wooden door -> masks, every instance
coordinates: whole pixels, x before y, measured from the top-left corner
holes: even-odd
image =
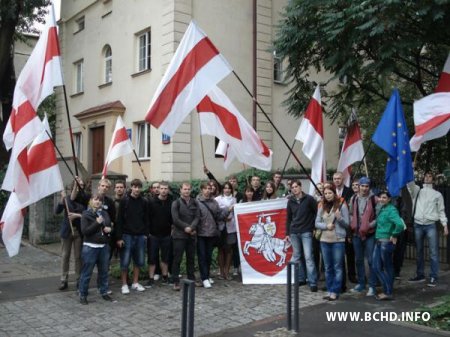
[[[91,150],[92,158],[91,156],[92,170],[92,174],[98,173],[102,172],[104,163],[104,126],[93,128],[91,130],[91,137],[92,141],[91,146]]]

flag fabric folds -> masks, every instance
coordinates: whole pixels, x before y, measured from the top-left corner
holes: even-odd
[[[27,151],[27,161],[30,197],[27,201],[22,201],[17,198],[17,194],[13,191],[9,198],[0,222],[2,227],[2,238],[10,257],[18,254],[23,228],[25,209],[28,206],[53,193],[63,190],[63,184],[53,144],[48,135],[50,131],[46,115],[43,121],[43,130],[35,139]]]
[[[215,86],[201,101],[197,106],[198,113],[201,127],[201,133],[214,136],[228,145],[226,153],[225,167],[227,168],[234,158],[247,165],[270,172],[272,163],[272,152],[262,140],[253,128],[241,114],[224,92]]]
[[[435,92],[450,92],[450,54],[449,54],[446,61],[444,65],[443,71],[441,73]]]
[[[184,35],[153,97],[146,117],[146,121],[170,136],[174,134],[176,130],[186,117],[217,83],[227,76],[232,70],[232,68],[202,30],[198,26],[192,20]]]
[[[312,98],[307,108],[303,119],[295,138],[303,143],[302,151],[311,162],[311,178],[315,184],[326,181],[325,157],[324,144],[323,119],[322,112],[320,89],[320,86],[318,85],[315,90]],[[310,193],[314,192],[314,187],[311,183]]]
[[[386,108],[373,136],[371,140],[388,154],[385,176],[385,181],[388,189],[392,196],[398,196],[402,187],[403,187],[409,182],[414,180],[411,153],[409,143],[409,134],[405,120],[398,89],[394,89]]]
[[[450,126],[450,92],[440,92],[425,97],[419,100],[414,103],[414,121],[416,134],[411,139],[410,141],[411,151],[418,151],[423,142],[444,136],[449,132]]]
[[[26,166],[28,162],[26,148],[42,130],[42,124],[36,114],[37,108],[46,97],[53,93],[53,87],[62,85],[62,80],[58,39],[53,7],[51,7],[51,14],[35,47],[19,76],[15,87],[11,114],[4,131],[3,138],[6,148],[12,150],[10,160],[3,184],[2,189],[16,192],[18,200],[22,203],[27,201],[30,197],[28,183],[29,170]]]
[[[21,236],[23,228],[23,214],[26,207],[44,197],[57,191],[62,190],[63,186],[52,142],[45,131],[48,126],[43,126],[36,113],[38,107],[46,97],[52,94],[55,86],[63,85],[60,61],[60,52],[53,6],[52,7],[50,16],[35,47],[17,80],[14,92],[12,110],[3,135],[3,140],[7,149],[12,149],[7,171],[3,182],[2,189],[12,192],[9,198],[1,219],[2,235],[3,240],[10,256],[16,255],[19,251]]]
[[[133,153],[133,146],[131,141],[128,136],[125,126],[121,117],[119,115],[116,122],[115,130],[114,130],[109,148],[105,162],[102,173],[102,176],[105,177],[107,173],[108,165],[114,160],[120,157],[128,154]]]
[[[359,124],[356,117],[356,112],[353,110],[349,120],[349,124],[347,128],[347,133],[345,137],[340,157],[338,164],[337,171],[343,172],[344,184],[349,187],[350,186],[351,166],[354,163],[363,159],[364,155],[364,151],[361,133],[360,129]]]
[[[449,106],[450,94],[450,54],[449,54],[440,77],[434,94],[425,97],[414,103],[414,114],[415,134],[410,141],[410,146],[412,151],[418,151],[423,142],[441,137],[447,134],[450,128],[450,110]]]

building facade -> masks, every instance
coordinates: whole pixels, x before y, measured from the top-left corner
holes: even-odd
[[[194,19],[224,56],[251,92],[256,93],[257,99],[273,122],[291,145],[301,121],[287,115],[282,103],[289,88],[284,82],[282,68],[283,64],[270,49],[276,32],[275,28],[280,18],[279,14],[288,0],[231,0],[227,1],[211,0],[64,0],[61,5],[61,17],[59,24],[63,70],[77,156],[91,174],[101,172],[117,117],[122,116],[147,177],[151,180],[163,179],[173,181],[204,177],[202,155],[203,148],[206,165],[219,178],[244,169],[243,164],[235,162],[226,172],[223,167],[223,159],[215,157],[216,140],[209,136],[200,137],[198,117],[195,112],[190,114],[171,139],[165,138],[160,131],[144,122],[151,99],[190,21]],[[288,150],[267,119],[256,107],[248,93],[234,75],[229,75],[219,85],[273,151],[273,169],[282,168],[288,156]],[[64,155],[71,156],[67,117],[62,92],[58,97],[58,111],[56,141]],[[327,167],[332,168],[337,166],[339,141],[338,127],[325,120]],[[130,178],[142,178],[136,158],[131,155],[112,162],[110,170],[126,174]],[[296,143],[294,149],[298,155],[301,151],[301,144]],[[297,163],[291,158],[287,167],[297,167]],[[302,156],[306,167],[310,163]]]

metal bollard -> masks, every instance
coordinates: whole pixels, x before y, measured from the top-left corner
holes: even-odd
[[[299,262],[289,262],[287,266],[287,310],[287,326],[288,330],[292,330],[292,267],[294,267],[294,318],[293,316],[294,324],[294,331],[297,332],[299,331]]]
[[[194,337],[194,316],[195,294],[195,281],[183,279],[182,282],[183,286],[182,309],[181,335],[181,337]]]

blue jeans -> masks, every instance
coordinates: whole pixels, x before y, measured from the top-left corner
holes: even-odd
[[[217,241],[217,237],[205,237],[197,236],[197,248],[198,262],[200,273],[201,279],[202,281],[206,280],[210,278],[210,268],[212,261],[212,256],[213,250]]]
[[[329,293],[333,293],[338,295],[341,291],[344,272],[343,273],[344,268],[345,242],[336,242],[334,243],[320,242],[321,249],[324,263],[325,267],[325,275],[327,290]]]
[[[416,260],[417,265],[416,276],[421,277],[425,277],[424,266],[424,244],[425,236],[428,240],[429,249],[430,257],[430,266],[431,268],[430,277],[435,278],[437,281],[439,270],[438,245],[438,239],[437,232],[435,224],[424,225],[420,225],[416,223],[414,225],[415,240],[416,246],[417,262]]]
[[[377,241],[374,248],[373,257],[373,270],[376,274],[381,283],[383,287],[383,292],[387,295],[392,295],[393,291],[394,274],[393,259],[393,253],[395,249],[395,245],[391,242],[383,242]]]
[[[137,235],[123,234],[122,239],[124,242],[124,247],[121,248],[120,253],[120,267],[122,271],[127,271],[132,257],[133,258],[134,267],[143,267],[145,263],[145,239],[146,239],[145,235]]]
[[[110,247],[107,243],[103,248],[93,248],[83,244],[81,256],[82,260],[81,276],[80,274],[79,287],[80,297],[87,297],[88,293],[89,285],[93,270],[96,264],[98,269],[98,280],[97,278],[98,285],[101,295],[107,294],[108,286],[109,257]]]
[[[300,262],[302,251],[302,247],[304,255],[306,267],[306,273],[308,281],[310,286],[317,286],[317,272],[316,267],[314,262],[313,245],[313,237],[312,232],[308,232],[304,233],[290,233],[290,240],[292,244],[293,250],[293,254],[291,260],[293,262]],[[299,281],[302,282],[306,281],[304,266],[300,263],[299,274]]]
[[[368,281],[369,287],[376,287],[377,282],[375,273],[373,271],[372,261],[375,242],[375,237],[376,236],[372,235],[363,240],[358,236],[353,236],[352,240],[355,254],[355,258],[357,275],[359,286],[364,289],[366,277],[365,276],[365,259],[367,260],[369,267],[369,272]]]

